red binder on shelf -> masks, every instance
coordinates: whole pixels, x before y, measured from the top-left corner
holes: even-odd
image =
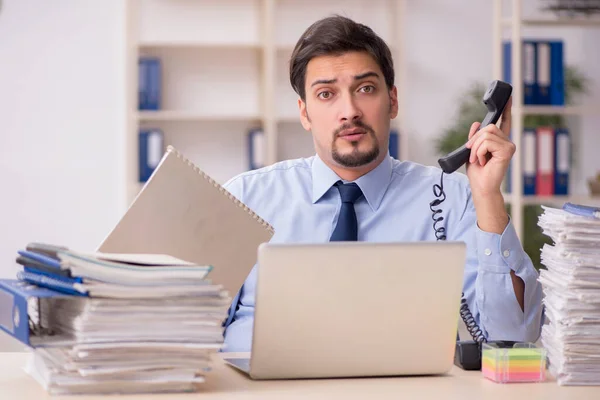
[[[554,129],[551,127],[537,127],[537,144],[536,149],[537,160],[536,191],[537,195],[554,195]]]

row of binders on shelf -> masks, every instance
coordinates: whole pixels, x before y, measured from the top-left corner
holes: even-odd
[[[195,391],[212,365],[210,356],[222,349],[224,328],[222,324],[231,300],[226,290],[208,279],[212,266],[195,264],[168,255],[154,254],[116,254],[79,252],[65,247],[32,242],[18,252],[17,262],[22,268],[15,279],[0,280],[0,329],[31,348],[31,358],[25,370],[51,394],[91,394]]]
[[[139,182],[146,182],[158,165],[165,150],[165,140],[163,131],[157,128],[153,129],[142,129],[139,133],[138,141],[139,161],[139,171],[138,178]],[[254,170],[266,166],[266,144],[263,130],[259,128],[249,129],[247,137],[248,161],[248,170]],[[390,155],[394,158],[398,159],[399,155],[399,134],[397,130],[393,129],[390,133],[389,148]]]
[[[550,126],[541,126],[536,128],[524,128],[520,152],[523,176],[523,195],[549,196],[554,195],[569,195],[569,187],[571,140],[568,128],[558,128]],[[506,176],[506,192],[511,194],[512,188],[512,161]]]
[[[523,103],[527,105],[548,105],[563,106],[565,102],[565,82],[564,51],[563,40],[543,40],[527,39],[522,41],[522,69],[523,91]],[[512,83],[511,63],[512,59],[512,45],[511,41],[504,41],[503,46],[503,79],[507,82]]]

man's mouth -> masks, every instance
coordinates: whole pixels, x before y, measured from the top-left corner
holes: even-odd
[[[340,132],[338,136],[342,139],[349,141],[357,141],[361,139],[365,134],[366,136],[366,131],[362,129],[358,128],[353,128],[355,129],[350,129]]]

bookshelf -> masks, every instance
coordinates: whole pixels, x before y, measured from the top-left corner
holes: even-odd
[[[600,20],[587,18],[557,18],[555,19],[546,18],[542,19],[521,19],[520,25],[524,27],[564,27],[600,27]],[[502,18],[501,22],[504,27],[511,27],[514,23],[513,18]]]
[[[525,105],[523,101],[522,45],[523,33],[523,28],[553,28],[553,37],[560,36],[558,28],[574,28],[581,29],[600,28],[600,18],[523,18],[523,6],[527,3],[520,0],[510,0],[509,4],[502,0],[494,0],[493,13],[493,75],[495,79],[503,79],[503,61],[502,42],[507,39],[511,41],[511,65],[513,88],[512,127],[512,138],[517,148],[517,152],[513,158],[511,171],[512,193],[504,195],[506,203],[511,204],[511,217],[518,235],[522,239],[524,231],[524,217],[523,208],[527,205],[536,205],[561,206],[566,202],[575,202],[593,205],[600,205],[600,197],[594,197],[584,194],[575,194],[564,196],[523,196],[523,165],[519,151],[521,147],[525,116],[535,114],[539,115],[590,116],[600,116],[600,104],[587,104],[572,106]],[[506,5],[510,5],[510,17],[505,17]],[[505,30],[510,31],[510,36],[503,35]]]
[[[138,131],[144,128],[158,128],[165,134],[165,145],[171,144],[183,152],[202,169],[221,183],[248,169],[247,133],[252,129],[260,127],[265,134],[265,153],[267,165],[286,159],[314,155],[311,133],[303,130],[299,120],[296,95],[289,84],[288,62],[294,46],[303,31],[317,19],[336,13],[342,14],[373,27],[393,49],[400,106],[399,114],[391,125],[401,133],[405,100],[402,43],[400,33],[404,11],[404,0],[308,0],[302,2],[287,0],[126,0],[126,53],[127,127],[125,160],[128,204],[134,199],[144,183],[138,183]],[[139,111],[137,92],[138,73],[137,66],[139,56],[160,56],[163,77],[161,110],[155,111]],[[408,159],[408,139],[406,134],[400,134],[399,155],[400,159]]]

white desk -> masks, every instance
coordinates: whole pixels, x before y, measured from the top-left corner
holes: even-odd
[[[126,398],[127,400],[156,399],[254,399],[394,399],[404,398],[463,400],[467,399],[532,400],[538,399],[549,400],[555,399],[582,400],[600,399],[600,387],[562,387],[551,381],[535,384],[498,384],[482,378],[479,371],[468,372],[455,368],[447,376],[353,379],[274,381],[253,381],[225,364],[219,359],[215,360],[214,369],[210,374],[201,392],[190,394],[139,395],[135,396],[49,396],[37,382],[23,371],[28,353],[0,353],[0,400],[23,399],[54,399],[79,400]]]

